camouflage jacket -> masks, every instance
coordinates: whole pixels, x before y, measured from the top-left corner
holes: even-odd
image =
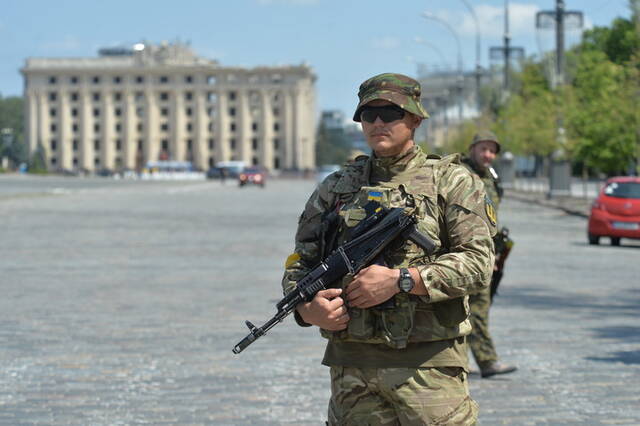
[[[430,237],[436,244],[436,251],[431,255],[409,240],[384,252],[385,264],[390,268],[417,267],[427,288],[428,296],[422,296],[400,293],[394,296],[396,309],[388,310],[350,308],[350,320],[347,330],[339,332],[322,331],[323,335],[331,339],[372,343],[385,343],[392,347],[403,348],[407,343],[441,340],[455,338],[469,333],[467,294],[488,286],[494,261],[492,237],[495,233],[495,224],[487,217],[487,200],[482,182],[461,166],[457,155],[441,159],[435,156],[426,156],[417,146],[400,158],[370,158],[363,156],[327,178],[311,195],[299,220],[295,241],[295,253],[288,259],[283,280],[283,289],[286,294],[304,274],[322,259],[321,224],[324,213],[337,209],[341,218],[340,229],[352,228],[364,217],[362,207],[374,194],[385,207],[415,207],[419,230]],[[341,285],[346,286],[352,277],[347,277]],[[343,242],[341,234],[337,243]],[[304,325],[298,316],[298,323]]]
[[[462,164],[472,173],[476,175],[481,179],[485,186],[485,189],[497,212],[502,196],[502,188],[498,179],[494,178],[488,170],[482,170],[468,157],[462,157]]]

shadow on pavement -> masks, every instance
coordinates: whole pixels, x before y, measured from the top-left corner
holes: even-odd
[[[585,359],[593,361],[602,362],[607,362],[616,363],[620,362],[628,365],[635,364],[640,364],[640,349],[635,351],[621,351],[615,352],[610,355],[606,357],[586,357]]]

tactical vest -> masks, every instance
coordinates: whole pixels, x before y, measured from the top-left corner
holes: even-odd
[[[365,216],[364,205],[373,198],[385,207],[415,208],[415,214],[419,217],[418,228],[436,243],[436,251],[429,256],[423,248],[410,241],[399,241],[391,245],[377,262],[391,268],[414,267],[428,264],[441,254],[448,252],[447,234],[442,228],[445,222],[439,209],[436,178],[439,168],[445,167],[456,158],[430,158],[424,157],[424,164],[401,173],[401,180],[381,183],[374,186],[360,186],[357,179],[342,179],[330,190],[335,196],[339,210],[338,245],[348,239],[349,233]],[[406,347],[407,343],[435,341],[456,338],[470,333],[471,326],[468,320],[469,310],[467,296],[430,304],[427,296],[399,293],[394,296],[393,307],[349,308],[350,321],[346,330],[334,332],[321,329],[321,334],[330,340],[382,344],[398,349]],[[343,289],[350,283],[353,277],[348,274],[341,283]]]

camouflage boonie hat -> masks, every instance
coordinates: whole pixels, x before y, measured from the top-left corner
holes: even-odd
[[[469,148],[470,149],[476,144],[483,141],[490,141],[495,143],[497,147],[496,154],[500,152],[501,146],[496,135],[492,132],[487,130],[482,130],[475,134]]]
[[[367,80],[360,85],[358,96],[360,100],[353,117],[353,121],[360,122],[360,113],[363,106],[372,101],[378,99],[386,100],[397,105],[406,111],[425,119],[429,117],[428,113],[421,104],[421,86],[416,80],[401,74],[389,73],[385,73],[373,77]]]

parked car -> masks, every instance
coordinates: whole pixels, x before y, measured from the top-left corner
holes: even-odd
[[[612,245],[620,245],[621,238],[640,239],[640,177],[614,177],[608,179],[593,204],[588,224],[588,238],[589,244],[598,244],[600,237],[609,237]]]
[[[254,184],[259,186],[264,187],[266,183],[266,174],[264,170],[256,167],[246,168],[239,175],[239,186],[242,187],[248,184]]]

